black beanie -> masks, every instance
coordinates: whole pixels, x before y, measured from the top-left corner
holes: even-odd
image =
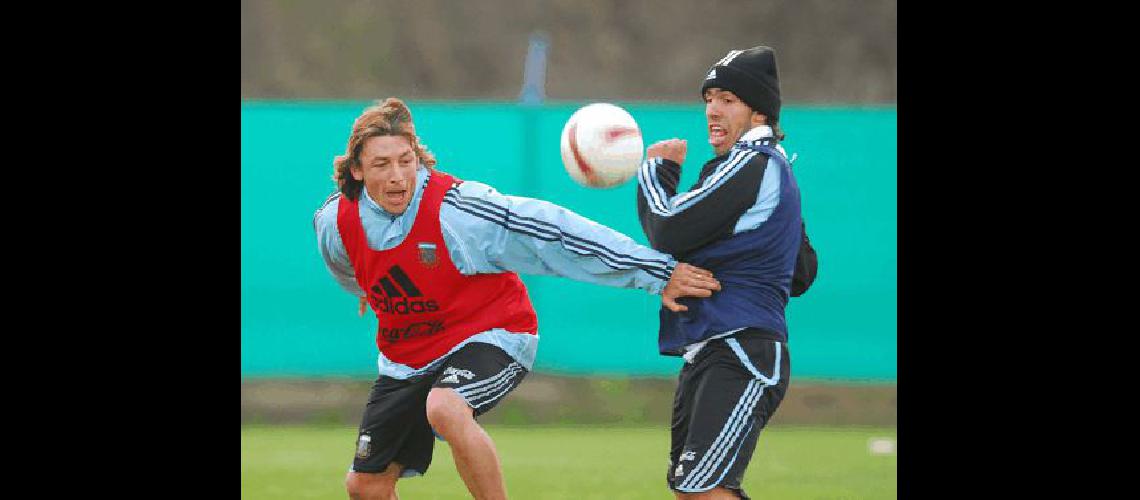
[[[765,46],[759,46],[744,50],[733,50],[711,67],[701,87],[702,99],[707,88],[716,87],[733,92],[755,111],[765,115],[772,121],[777,121],[781,104],[776,62],[774,50]]]

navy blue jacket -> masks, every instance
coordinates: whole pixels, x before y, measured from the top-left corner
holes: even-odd
[[[660,309],[659,350],[664,355],[681,355],[685,346],[746,327],[762,328],[786,341],[788,332],[785,315],[796,258],[802,236],[801,212],[799,190],[789,163],[767,130],[753,129],[738,141],[729,152],[706,163],[697,184],[689,192],[674,194],[680,167],[671,161],[654,158],[647,159],[639,172],[638,208],[643,229],[655,249],[672,254],[680,260],[712,271],[723,287],[710,298],[685,298],[678,301],[689,308],[687,312],[675,313],[665,308]]]

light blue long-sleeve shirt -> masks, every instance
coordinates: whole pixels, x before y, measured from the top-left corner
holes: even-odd
[[[440,221],[443,238],[452,261],[461,274],[516,272],[522,274],[553,275],[606,286],[641,289],[653,294],[660,294],[677,263],[673,257],[639,244],[627,236],[555,204],[537,199],[505,195],[480,182],[465,181],[448,191],[440,208]],[[406,211],[399,215],[391,215],[362,190],[359,213],[369,246],[374,250],[387,250],[399,245],[411,230],[431,171],[421,166],[417,172],[416,187]],[[328,269],[343,289],[358,297],[364,296],[355,279],[353,269],[336,225],[340,193],[333,193],[316,213],[314,223],[320,252]],[[499,346],[529,370],[532,366],[537,346],[537,336],[494,329],[474,336],[454,348],[452,352],[468,342],[484,342]],[[402,379],[435,368],[435,362],[418,370],[387,360],[381,352],[379,362],[380,374]]]

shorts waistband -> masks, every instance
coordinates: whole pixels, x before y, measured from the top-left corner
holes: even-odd
[[[786,342],[786,337],[779,333],[767,329],[752,327],[747,327],[747,328],[722,338],[744,337],[781,342]]]

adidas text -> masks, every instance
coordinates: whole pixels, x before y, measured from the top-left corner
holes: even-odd
[[[410,300],[406,297],[402,297],[395,299],[381,296],[374,299],[377,311],[384,313],[391,313],[403,315],[415,313],[435,312],[439,310],[439,304],[433,299],[425,300]]]

